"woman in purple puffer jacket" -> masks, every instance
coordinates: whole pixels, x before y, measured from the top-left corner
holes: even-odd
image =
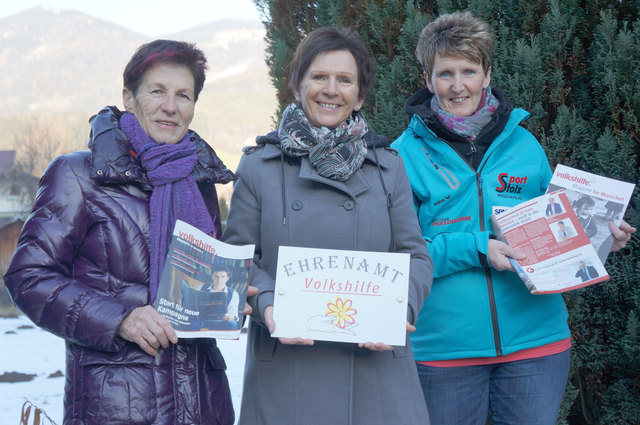
[[[234,416],[224,362],[214,340],[178,340],[172,327],[152,306],[174,224],[177,219],[185,221],[216,237],[222,233],[214,183],[225,183],[235,179],[209,146],[195,133],[188,129],[205,77],[206,60],[202,51],[187,43],[164,40],[157,40],[139,47],[125,69],[123,97],[126,113],[108,106],[91,119],[90,150],[61,156],[51,163],[43,175],[33,210],[25,224],[12,260],[4,279],[15,304],[39,326],[65,339],[67,348],[64,424],[233,424]]]

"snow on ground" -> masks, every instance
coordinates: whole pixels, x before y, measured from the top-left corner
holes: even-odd
[[[0,423],[18,424],[23,403],[28,400],[45,411],[48,416],[58,425],[62,425],[64,379],[65,349],[63,340],[37,327],[25,315],[18,318],[0,318],[0,379],[4,373],[16,372],[37,375],[29,382],[0,382]],[[237,418],[239,411],[246,342],[246,333],[242,333],[239,340],[218,340],[218,344],[225,358],[232,396]],[[53,374],[61,375],[57,377],[48,377]]]

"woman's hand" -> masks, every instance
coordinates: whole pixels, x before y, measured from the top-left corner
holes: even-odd
[[[367,348],[373,351],[377,351],[380,352],[385,351],[389,351],[394,349],[394,347],[383,343],[374,343],[368,342],[366,343],[359,343],[357,347],[364,348],[362,347]]]
[[[511,258],[518,260],[524,259],[525,255],[520,250],[513,248],[501,241],[494,239],[489,239],[488,244],[488,251],[487,256],[490,266],[499,271],[510,271],[515,272],[508,258]]]
[[[636,232],[636,228],[631,226],[622,219],[620,226],[618,227],[612,222],[609,223],[609,228],[614,238],[614,242],[611,247],[610,252],[618,251],[626,246],[627,243],[630,239],[632,234]]]
[[[357,345],[361,348],[367,348],[373,351],[389,351],[394,349],[396,347],[381,343],[374,343],[368,342],[366,343],[360,343]],[[410,333],[416,330],[415,326],[414,326],[408,322],[406,324],[406,331]]]
[[[255,295],[258,293],[258,288],[254,286],[248,286],[247,289],[247,293],[246,295],[247,297]],[[245,300],[245,305],[243,309],[243,314],[246,315],[250,315],[252,312],[252,308]]]
[[[166,318],[161,315],[151,305],[135,308],[123,321],[117,334],[124,339],[135,343],[148,354],[155,357],[158,353],[159,347],[167,348],[170,343],[177,343],[178,339],[175,331]]]
[[[278,338],[282,344],[291,345],[305,345],[310,346],[314,345],[314,340],[310,339],[305,339],[299,337],[295,338]],[[275,323],[273,319],[273,306],[267,306],[264,311],[264,320],[267,327],[270,333],[273,333],[275,330]]]

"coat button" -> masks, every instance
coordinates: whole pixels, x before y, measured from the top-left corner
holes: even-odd
[[[346,209],[344,210],[350,211],[355,207],[355,203],[353,200],[349,199],[344,202],[343,207]]]
[[[101,170],[97,170],[96,173],[97,175],[101,176],[103,175],[103,171]]]
[[[292,204],[292,206],[293,210],[298,211],[302,209],[303,208],[303,204],[302,201],[298,200],[295,200]]]
[[[125,174],[125,176],[129,177],[131,174],[131,172],[127,170],[124,174]]]

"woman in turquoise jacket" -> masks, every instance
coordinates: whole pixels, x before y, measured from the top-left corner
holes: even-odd
[[[423,306],[411,341],[432,424],[484,424],[490,411],[494,424],[555,424],[568,376],[570,339],[565,305],[560,295],[532,295],[512,269],[507,257],[522,258],[522,253],[493,238],[489,218],[494,208],[509,207],[544,193],[552,174],[545,153],[535,137],[519,124],[530,115],[525,111],[511,106],[505,93],[490,85],[493,34],[486,23],[465,12],[441,16],[423,29],[415,52],[425,71],[426,87],[407,99],[404,110],[410,117],[409,127],[393,144],[405,161],[423,234],[434,262],[434,281],[431,294]],[[613,227],[617,250],[626,243],[634,229],[623,222],[622,229]]]

